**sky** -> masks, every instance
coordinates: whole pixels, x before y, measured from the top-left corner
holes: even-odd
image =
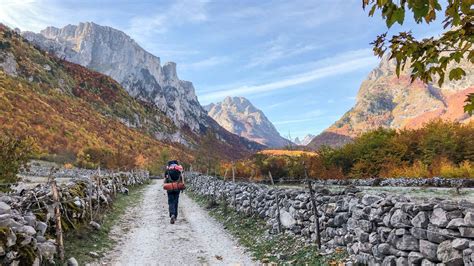
[[[419,38],[439,35],[443,31],[439,21],[429,25],[417,25],[408,15],[403,26],[395,25],[389,31],[378,13],[372,18],[362,9],[361,0],[291,0],[260,1],[216,0],[212,1],[194,0],[161,1],[85,0],[78,1],[64,0],[0,0],[0,21],[11,27],[38,32],[48,26],[62,27],[68,24],[90,21],[122,30],[133,38],[144,48],[161,59],[163,63],[169,61],[176,61],[179,78],[193,82],[199,100],[202,105],[220,101],[226,96],[242,96],[248,98],[257,108],[261,109],[284,137],[303,137],[307,134],[318,134],[337,120],[354,105],[359,87],[370,71],[378,65],[379,59],[373,55],[370,43],[378,35],[387,31],[391,34],[410,30]]]

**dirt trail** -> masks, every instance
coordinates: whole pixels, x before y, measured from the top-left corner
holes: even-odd
[[[145,192],[143,202],[138,206],[129,209],[120,224],[114,227],[111,233],[112,237],[119,241],[116,247],[101,260],[101,265],[184,265],[256,265],[231,236],[226,232],[223,226],[208,216],[206,212],[194,202],[185,194],[180,195],[178,220],[173,226],[169,223],[167,199],[166,193],[162,188],[162,180],[154,180],[152,184],[148,186]]]

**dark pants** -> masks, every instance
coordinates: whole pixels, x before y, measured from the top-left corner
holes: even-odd
[[[168,195],[169,212],[170,218],[173,214],[177,219],[178,213],[178,204],[180,191],[167,191]]]

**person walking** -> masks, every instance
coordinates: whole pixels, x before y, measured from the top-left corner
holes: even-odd
[[[177,218],[178,214],[178,209],[179,195],[181,190],[184,189],[183,177],[182,174],[183,168],[176,159],[168,162],[167,168],[165,174],[164,187],[167,191],[169,209],[170,223],[174,224]]]

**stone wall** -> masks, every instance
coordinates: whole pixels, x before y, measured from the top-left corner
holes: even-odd
[[[318,212],[323,252],[332,252],[338,247],[346,248],[352,262],[373,265],[434,265],[441,263],[448,265],[474,265],[474,204],[465,200],[458,202],[439,199],[415,200],[405,196],[363,193],[353,186],[339,192],[332,192],[322,187],[315,187],[315,196]],[[213,196],[219,199],[225,198],[231,207],[235,207],[237,211],[247,213],[251,212],[266,220],[271,233],[278,233],[278,217],[285,233],[297,236],[309,241],[316,241],[315,220],[308,190],[276,188],[261,184],[225,182],[213,177],[196,175],[188,179],[189,189],[197,194]],[[280,200],[280,216],[277,215],[276,194]]]
[[[31,189],[24,189],[20,192],[5,194],[0,193],[0,265],[42,265],[53,261],[56,252],[54,209],[55,203],[52,197],[51,184],[41,184]],[[110,172],[100,177],[100,181],[83,176],[84,171],[79,169],[77,174],[67,173],[77,177],[65,184],[58,186],[63,231],[67,232],[75,229],[82,224],[89,224],[96,229],[101,228],[99,224],[91,220],[91,209],[95,219],[101,216],[103,212],[113,201],[117,193],[128,193],[128,186],[142,184],[148,180],[148,173],[144,172],[131,173],[127,172],[115,173]]]

